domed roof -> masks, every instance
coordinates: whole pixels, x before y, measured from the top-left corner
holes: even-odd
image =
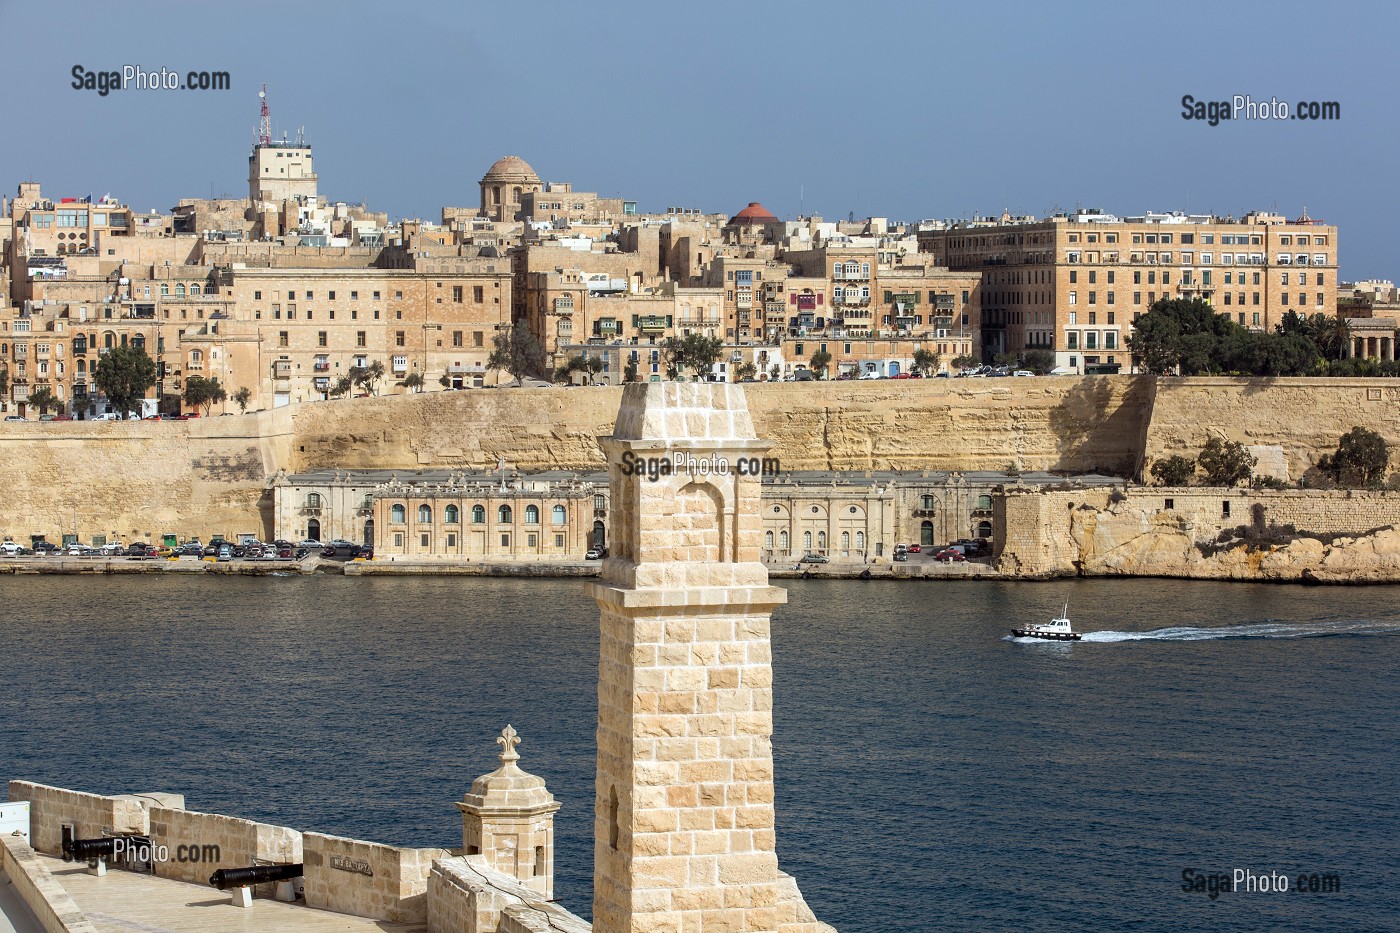
[[[778,222],[778,219],[758,202],[750,202],[747,207],[743,209],[730,219],[729,224],[734,225],[760,225]]]
[[[514,181],[521,180],[539,182],[539,177],[530,165],[518,156],[508,155],[494,162],[482,180],[503,179]]]

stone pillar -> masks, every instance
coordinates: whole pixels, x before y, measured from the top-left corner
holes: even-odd
[[[515,750],[520,740],[515,730],[508,724],[496,741],[502,747],[500,768],[475,780],[470,790],[456,806],[462,812],[464,853],[468,855],[483,854],[493,869],[515,878],[549,900],[553,898],[554,831],[553,816],[560,806],[546,788],[544,779],[521,770],[516,763],[520,757]]]
[[[598,933],[807,933],[831,929],[815,920],[790,877],[779,871],[775,846],[769,622],[772,609],[786,601],[785,591],[769,586],[763,563],[759,465],[770,444],[756,439],[741,386],[729,384],[644,383],[626,386],[613,437],[602,439],[611,481],[610,554],[592,591],[601,615],[595,818],[594,930]]]

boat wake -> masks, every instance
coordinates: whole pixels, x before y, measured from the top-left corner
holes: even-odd
[[[1400,634],[1400,622],[1369,620],[1339,620],[1330,622],[1297,623],[1268,622],[1212,627],[1172,627],[1140,632],[1118,631],[1094,631],[1082,633],[1082,641],[1104,643],[1136,641],[1190,641],[1236,639],[1275,639],[1370,636]]]

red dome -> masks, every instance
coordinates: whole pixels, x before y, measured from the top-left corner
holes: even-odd
[[[750,202],[748,206],[731,218],[729,224],[734,225],[760,225],[778,222],[778,218],[772,214],[758,202]]]

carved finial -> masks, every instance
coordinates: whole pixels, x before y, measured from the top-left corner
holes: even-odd
[[[521,740],[518,734],[511,725],[507,724],[500,736],[496,739],[496,743],[502,746],[503,750],[499,757],[504,765],[518,760],[520,756],[515,750],[516,746],[520,744]]]

